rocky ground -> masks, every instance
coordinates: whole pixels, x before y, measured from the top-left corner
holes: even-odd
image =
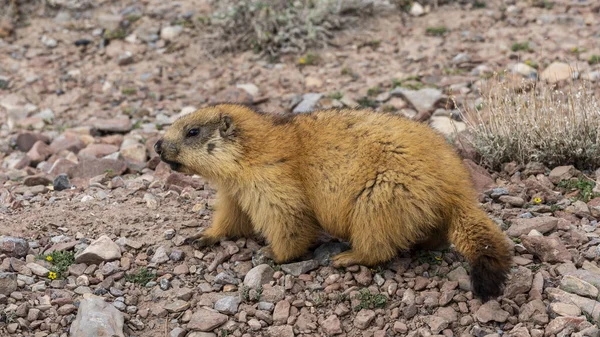
[[[210,103],[224,101],[244,102],[273,113],[299,113],[320,107],[361,106],[396,112],[427,122],[447,135],[465,128],[454,108],[481,103],[476,91],[493,72],[508,71],[503,79],[511,83],[539,79],[562,86],[573,77],[596,81],[600,79],[600,6],[592,1],[491,1],[474,6],[444,5],[438,8],[412,8],[409,14],[390,10],[336,35],[333,47],[285,57],[273,63],[249,53],[217,56],[206,55],[192,20],[211,11],[204,1],[148,2],[104,3],[101,8],[76,9],[77,1],[52,1],[59,9],[32,12],[24,24],[5,19],[0,24],[0,262],[0,335],[5,336],[86,336],[97,321],[110,336],[454,336],[598,336],[600,274],[599,199],[594,180],[600,179],[600,172],[580,172],[571,167],[520,166],[507,162],[502,172],[488,172],[467,159],[483,207],[510,237],[516,261],[503,297],[483,304],[470,293],[468,264],[452,250],[409,252],[374,270],[359,265],[342,270],[328,266],[330,256],[347,248],[346,244],[324,237],[300,262],[277,266],[259,254],[264,243],[259,237],[223,243],[197,251],[184,240],[209,224],[215,191],[204,179],[174,173],[158,159],[151,146],[175,117]],[[104,32],[121,30],[124,35],[106,42]]]

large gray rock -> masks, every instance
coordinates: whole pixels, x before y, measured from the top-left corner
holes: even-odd
[[[13,292],[17,290],[18,286],[17,279],[17,273],[0,272],[0,294],[3,295],[9,295]]]
[[[266,264],[261,264],[251,269],[245,276],[244,281],[244,285],[250,288],[257,288],[264,284],[268,283],[272,279],[274,272],[273,268]]]
[[[75,263],[99,264],[104,261],[112,261],[121,258],[121,251],[119,246],[115,243],[108,237],[108,236],[104,235],[99,238],[91,243],[88,247],[81,252],[75,255]]]
[[[124,317],[122,313],[111,304],[107,302],[101,297],[90,294],[84,294],[79,306],[78,312],[75,320],[72,324],[70,330],[70,337],[104,337],[108,336],[115,337],[125,337],[123,331]]]
[[[25,239],[13,237],[6,237],[0,237],[0,252],[8,255],[14,257],[25,257],[29,251],[29,247],[28,243]]]

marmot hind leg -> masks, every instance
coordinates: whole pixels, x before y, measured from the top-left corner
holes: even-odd
[[[351,250],[343,252],[332,257],[332,264],[335,268],[356,265],[373,266],[384,263],[392,259],[398,252],[398,247],[391,239],[389,235],[382,230],[387,225],[382,223],[377,223],[377,221],[385,221],[381,218],[372,217],[368,221],[366,216],[364,220],[359,219],[355,219],[352,229],[352,233],[350,238]]]
[[[229,237],[234,238],[252,236],[254,232],[252,226],[250,219],[239,206],[235,200],[226,194],[217,192],[217,201],[214,212],[212,225],[196,236],[192,244],[197,248],[213,245],[223,238]]]
[[[272,214],[266,215],[264,221],[270,225],[264,227],[263,234],[266,238],[273,256],[275,262],[279,264],[289,262],[302,256],[314,242],[320,234],[320,227],[307,217],[288,214]]]

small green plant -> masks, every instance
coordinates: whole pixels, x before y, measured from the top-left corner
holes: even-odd
[[[55,251],[49,254],[44,255],[37,257],[43,259],[50,262],[53,265],[50,269],[51,272],[48,277],[51,279],[62,279],[66,277],[66,273],[69,267],[70,266],[75,263],[74,253],[72,252]]]
[[[363,309],[377,308],[381,308],[385,306],[387,302],[387,298],[385,295],[379,294],[374,295],[370,293],[369,289],[364,288],[359,291],[359,294],[355,298],[360,300],[360,303],[354,307],[354,311],[359,311]]]
[[[150,272],[147,268],[143,267],[141,267],[135,273],[124,276],[126,281],[141,285],[145,285],[156,277],[156,274]]]
[[[432,36],[441,36],[445,35],[448,31],[447,27],[443,26],[439,26],[435,27],[427,27],[426,30],[426,34]]]
[[[591,65],[600,64],[600,55],[593,55],[589,57],[588,63]]]
[[[338,100],[342,99],[344,95],[343,94],[342,92],[336,91],[337,92],[333,92],[328,95],[328,98]]]
[[[456,75],[465,73],[466,71],[465,69],[457,68],[449,68],[447,67],[443,69],[444,74],[449,75]]]
[[[535,69],[539,69],[539,64],[536,62],[529,59],[524,62],[524,63],[529,66]]]
[[[392,79],[392,86],[393,88],[400,87],[406,88],[412,90],[417,90],[421,89],[425,86],[424,84],[420,82],[420,77],[416,76],[411,76],[402,80],[398,79]]]
[[[357,102],[361,108],[376,108],[377,106],[377,105],[376,101],[369,98],[370,97],[365,96],[358,99]]]
[[[335,298],[335,301],[339,303],[343,302],[347,302],[349,299],[349,298],[348,294],[344,293],[338,293]]]
[[[572,191],[579,190],[579,195],[574,199],[579,200],[587,203],[592,199],[596,197],[600,197],[600,194],[592,191],[595,186],[595,182],[581,177],[577,180],[563,180],[559,182],[557,186],[565,189],[568,191]]]
[[[354,73],[352,69],[348,67],[343,67],[341,70],[341,75],[345,76],[349,76],[353,78],[353,79],[357,79],[359,76],[355,73]]]
[[[230,331],[227,329],[222,328],[220,331],[220,336],[222,337],[226,337],[231,335],[231,331]]]
[[[521,239],[519,238],[512,238],[512,240],[515,244],[519,244],[521,243]]]
[[[543,3],[543,8],[550,10],[554,7],[554,2],[548,0],[544,0]]]
[[[536,272],[537,271],[545,265],[542,263],[538,263],[540,264],[535,264],[527,266],[527,268],[529,268],[532,272]]]
[[[133,95],[137,93],[137,89],[135,88],[127,87],[122,89],[121,92],[124,95]]]
[[[302,66],[311,65],[315,65],[319,63],[321,58],[320,59],[320,55],[310,52],[308,52],[298,60],[298,64]]]
[[[240,288],[242,298],[244,302],[248,302],[250,301],[250,297],[249,294],[250,288],[245,285],[242,285],[241,290]]]
[[[320,307],[324,305],[325,303],[325,298],[323,295],[319,294],[317,294],[317,295],[313,297],[312,301],[315,307]]]
[[[141,18],[141,15],[137,14],[130,14],[126,16],[126,19],[131,23],[133,23],[137,21]]]
[[[382,91],[382,89],[378,86],[374,86],[376,87],[369,88],[367,92],[367,95],[370,96],[375,96],[381,93]]]
[[[397,109],[393,106],[388,104],[381,106],[381,109],[383,112],[390,113],[397,111]]]
[[[113,40],[122,39],[126,37],[127,36],[127,32],[123,29],[121,28],[119,28],[113,31],[109,30],[106,30],[104,33],[104,38],[108,40]]]
[[[518,43],[520,42],[516,42],[511,46],[511,50],[514,52],[523,51],[530,51],[530,49],[529,42],[524,42]]]
[[[142,120],[140,120],[142,119],[138,120],[133,124],[132,129],[140,129],[142,124]]]
[[[360,45],[360,47],[370,47],[374,50],[375,50],[380,46],[381,42],[380,40],[372,40],[365,42]]]
[[[276,264],[275,263],[273,260],[268,260],[267,264],[276,271],[281,271],[281,266]]]
[[[442,261],[443,260],[442,255],[437,252],[433,251],[427,251],[420,251],[419,254],[419,260],[421,264],[426,263],[430,265],[440,265]]]
[[[487,6],[487,4],[485,2],[481,1],[474,1],[473,6],[473,8],[479,9],[486,8]]]

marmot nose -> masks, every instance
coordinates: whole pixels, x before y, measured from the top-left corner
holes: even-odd
[[[164,140],[160,139],[155,143],[154,148],[156,153],[160,155],[162,151],[162,147],[163,141]]]

